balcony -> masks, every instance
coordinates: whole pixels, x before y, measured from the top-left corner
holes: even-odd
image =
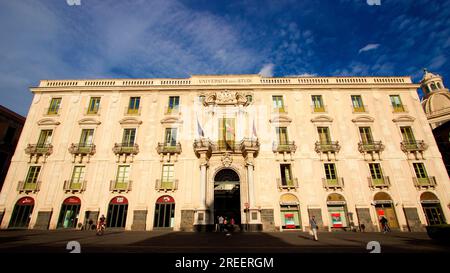
[[[78,192],[82,192],[86,190],[86,186],[87,182],[85,180],[79,181],[81,180],[76,180],[70,179],[72,180],[65,180],[64,183],[63,190],[66,192],[71,192],[73,193]]]
[[[358,144],[358,150],[359,152],[364,154],[365,155],[367,153],[371,154],[372,158],[373,161],[374,159],[373,153],[377,153],[380,160],[380,153],[384,150],[385,146],[383,145],[381,141],[374,141],[367,143],[360,141]]]
[[[414,141],[402,141],[401,144],[401,150],[406,153],[414,153],[416,159],[420,159],[417,157],[417,153],[420,153],[423,160],[423,153],[428,147],[428,145],[422,140],[418,140]]]
[[[115,179],[117,180],[111,180],[110,183],[110,191],[113,192],[127,192],[131,191],[132,187],[132,181],[130,180],[119,180]]]
[[[320,158],[324,152],[327,156],[327,160],[330,160],[330,156],[329,155],[330,153],[334,154],[334,158],[336,159],[336,152],[337,154],[340,150],[341,146],[339,145],[339,141],[334,141],[324,142],[316,141],[315,146],[315,151],[320,154]]]
[[[195,153],[197,157],[199,157],[203,154],[208,156],[209,157],[212,151],[212,149],[213,143],[207,138],[203,138],[199,139],[195,139],[193,144],[193,148]]]
[[[420,178],[416,177],[413,177],[414,186],[418,188],[418,189],[423,188],[435,188],[437,185],[436,180],[434,176],[430,176],[428,177]]]
[[[392,106],[393,110],[393,113],[401,113],[408,112],[406,106],[407,105],[394,105],[396,106]]]
[[[330,179],[322,178],[323,186],[326,190],[332,189],[333,190],[340,189],[342,190],[344,186],[344,180],[342,177],[338,177],[335,179]]]
[[[367,110],[367,105],[356,106],[352,105],[352,109],[353,113],[365,113],[369,112]]]
[[[194,151],[198,157],[203,153],[207,154],[209,157],[211,153],[217,154],[232,153],[241,154],[245,156],[250,153],[254,154],[256,156],[259,150],[260,145],[258,139],[248,138],[244,138],[240,141],[228,140],[230,141],[211,141],[207,138],[198,139],[194,140]]]
[[[30,156],[30,158],[29,162],[31,162],[32,157],[35,156],[36,156],[36,163],[38,162],[38,158],[41,156],[44,156],[44,163],[48,156],[52,154],[53,150],[53,145],[49,144],[28,144],[26,150],[25,148],[25,153]]]
[[[297,148],[294,141],[278,142],[274,141],[273,144],[272,149],[274,153],[295,153],[295,152]]]
[[[295,191],[298,187],[298,180],[299,179],[295,178],[291,180],[283,180],[279,178],[277,178],[277,183],[279,191],[280,190],[285,190],[290,191],[288,190],[293,190]]]
[[[27,192],[32,192],[34,193],[40,191],[41,181],[38,181],[34,183],[30,182],[23,181],[19,181],[17,189],[20,193],[22,192],[29,193]]]
[[[178,142],[176,144],[166,143],[160,143],[162,142],[158,143],[157,150],[158,154],[180,154],[182,150],[181,148],[181,144]]]
[[[140,115],[141,112],[141,108],[133,108],[125,107],[125,115],[133,115],[137,116]]]
[[[112,149],[115,155],[118,156],[118,162],[120,161],[120,157],[123,156],[124,156],[124,161],[125,163],[127,159],[130,155],[131,157],[131,161],[133,161],[134,156],[138,154],[139,152],[139,148],[138,144],[130,143],[115,143],[113,149]]]
[[[377,178],[377,179],[370,177],[368,177],[368,181],[369,187],[373,189],[378,188],[388,188],[391,186],[389,177],[388,176],[384,176],[381,178]]]
[[[69,148],[69,152],[74,155],[90,156],[94,155],[96,151],[96,147],[95,144],[77,143],[72,143],[70,147]]]
[[[156,182],[155,186],[155,190],[167,192],[168,191],[172,191],[172,192],[178,189],[178,179],[177,179],[170,181],[164,181],[160,179],[157,179]]]
[[[312,108],[312,113],[326,113],[327,111],[327,109],[325,105],[319,106],[317,106],[313,105]]]

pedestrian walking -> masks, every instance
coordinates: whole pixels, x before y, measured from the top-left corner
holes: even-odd
[[[390,228],[388,222],[388,221],[383,215],[380,220],[380,222],[382,226],[383,233],[390,232]]]
[[[364,223],[361,223],[360,226],[360,231],[363,232],[365,231],[365,227]]]
[[[224,228],[224,218],[221,216],[220,215],[218,219],[219,227],[220,232],[223,232]]]
[[[310,235],[314,237],[312,238],[316,241],[318,241],[317,230],[318,230],[318,226],[314,216],[312,216],[310,220]]]

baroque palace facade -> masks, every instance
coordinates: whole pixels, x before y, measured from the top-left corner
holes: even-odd
[[[417,93],[418,84],[414,84],[409,77],[290,77],[268,78],[257,75],[195,75],[185,79],[42,80],[38,86],[30,88],[34,96],[23,130],[0,196],[1,228],[32,228],[36,229],[81,228],[95,224],[100,215],[106,215],[108,227],[135,230],[169,229],[185,231],[212,229],[219,215],[234,219],[243,230],[308,230],[310,216],[314,216],[322,230],[341,230],[364,224],[367,231],[379,231],[379,218],[386,216],[393,230],[410,231],[424,230],[425,225],[444,223],[450,219],[450,181]]]

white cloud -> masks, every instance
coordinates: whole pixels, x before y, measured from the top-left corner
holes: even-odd
[[[359,48],[359,53],[368,51],[377,49],[380,45],[381,44],[367,44],[367,45],[360,49]]]
[[[290,77],[316,77],[317,75],[318,74],[310,73],[305,72],[305,73],[294,75],[287,76]]]
[[[269,64],[265,64],[259,72],[258,74],[262,75],[260,76],[268,77],[272,77],[273,75],[274,64],[270,63]]]

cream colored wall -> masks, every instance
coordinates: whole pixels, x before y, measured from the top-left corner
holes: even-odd
[[[197,209],[200,205],[200,177],[199,162],[192,148],[193,138],[197,137],[197,115],[207,136],[217,137],[218,113],[213,115],[197,104],[193,107],[198,95],[204,88],[182,90],[176,87],[166,90],[151,88],[131,91],[127,88],[104,88],[101,92],[93,86],[92,90],[74,91],[48,91],[44,88],[36,93],[0,197],[0,208],[6,208],[1,228],[7,228],[14,204],[26,194],[19,194],[16,189],[18,181],[25,179],[30,164],[24,150],[28,144],[36,143],[41,129],[54,128],[53,143],[53,154],[49,156],[45,164],[39,163],[43,167],[39,178],[42,182],[41,189],[37,194],[28,194],[36,200],[30,227],[35,225],[38,210],[54,210],[49,228],[56,228],[60,207],[64,199],[72,195],[63,192],[63,182],[70,178],[74,163],[67,147],[79,140],[82,128],[95,128],[94,141],[96,145],[96,153],[86,165],[87,190],[81,194],[74,194],[82,200],[79,222],[84,223],[84,210],[99,209],[101,214],[107,214],[108,203],[114,196],[123,195],[129,200],[129,205],[126,229],[131,229],[134,210],[148,209],[147,229],[152,229],[155,199],[165,194],[154,190],[155,180],[160,178],[162,162],[156,151],[157,143],[164,140],[164,129],[170,125],[160,123],[166,116],[164,110],[170,95],[179,95],[181,111],[178,136],[182,146],[182,152],[175,163],[175,178],[179,180],[179,190],[169,194],[176,200],[175,229],[179,228],[182,209]],[[425,163],[428,174],[436,177],[438,185],[434,192],[440,199],[446,219],[450,222],[450,214],[447,206],[450,202],[450,183],[439,152],[415,90],[407,85],[403,89],[395,88],[324,86],[317,85],[309,87],[246,86],[245,91],[253,92],[254,102],[242,116],[244,120],[243,125],[238,125],[238,139],[251,136],[253,117],[256,122],[261,148],[255,163],[255,202],[257,207],[274,209],[275,226],[280,226],[279,201],[282,194],[277,187],[276,180],[279,176],[279,164],[272,150],[276,124],[271,122],[272,95],[283,95],[291,121],[288,126],[289,139],[296,142],[297,150],[291,161],[293,176],[298,178],[299,188],[293,192],[299,199],[302,225],[308,226],[307,206],[321,207],[324,224],[330,226],[325,198],[330,192],[322,188],[323,163],[314,149],[314,144],[318,139],[316,124],[310,120],[323,114],[311,112],[311,94],[321,94],[328,111],[324,114],[334,119],[330,124],[332,140],[338,140],[342,147],[336,161],[338,175],[345,178],[345,186],[341,194],[346,198],[348,211],[353,213],[357,224],[355,206],[371,208],[372,220],[376,221],[376,213],[371,203],[376,192],[368,187],[367,178],[370,174],[367,163],[356,147],[359,140],[358,125],[351,120],[366,115],[375,119],[373,123],[362,123],[371,127],[374,140],[381,140],[386,147],[380,160],[384,174],[390,177],[392,186],[387,192],[393,197],[400,226],[407,224],[401,207],[405,205],[417,207],[422,223],[427,223],[420,205],[420,191],[413,186],[412,160],[406,160],[406,156],[400,149],[401,136],[398,124],[391,120],[405,114],[415,118],[411,125],[416,138],[425,141],[430,147],[424,152],[425,160],[418,160]],[[123,126],[118,122],[125,117],[124,112],[130,96],[141,96],[141,112],[139,116],[132,116],[143,122],[138,126],[136,141],[140,151],[131,164],[130,178],[133,182],[133,188],[129,193],[114,194],[109,191],[109,181],[115,178],[118,163],[112,151],[115,142],[121,142]],[[243,157],[237,156],[232,165],[237,168],[242,179],[241,204],[247,202],[247,180]],[[219,157],[210,160],[207,177],[208,181],[207,201],[213,202],[213,175],[221,166]],[[43,113],[49,105],[51,97],[62,97],[61,112],[58,117],[46,117]],[[101,96],[100,116],[85,116],[84,112],[91,96]],[[389,94],[399,94],[409,113],[392,113]],[[351,98],[352,94],[360,94],[369,113],[352,113]],[[44,118],[50,118],[59,121],[59,125],[38,126],[37,122]],[[79,125],[78,121],[85,118],[95,118],[101,125]],[[206,90],[241,89],[236,87],[211,86]]]

